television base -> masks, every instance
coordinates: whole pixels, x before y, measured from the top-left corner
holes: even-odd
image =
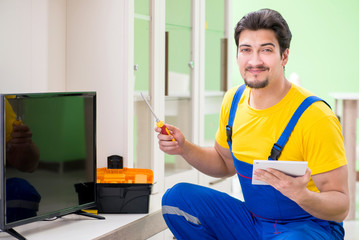
[[[0,229],[0,232],[3,232],[7,233],[12,236],[19,240],[26,240],[26,238],[24,237],[12,228],[8,229],[6,229],[4,230]],[[93,218],[99,219],[101,220],[105,219],[105,217],[89,213],[85,212],[81,210],[77,211],[73,213],[76,214]]]
[[[1,231],[5,232],[14,237],[18,239],[19,240],[25,240],[27,239],[13,229],[11,227],[10,229],[2,230]]]
[[[80,215],[94,218],[104,220],[105,218],[105,217],[97,215],[90,213],[80,210],[78,211],[77,211],[73,214],[77,214]]]

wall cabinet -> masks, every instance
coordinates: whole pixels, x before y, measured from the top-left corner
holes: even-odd
[[[146,106],[139,96],[139,92],[144,92],[158,116],[167,123],[179,127],[187,138],[192,142],[204,146],[213,146],[215,134],[218,124],[218,115],[222,98],[231,81],[230,68],[231,64],[230,53],[232,49],[227,39],[232,37],[231,10],[231,1],[200,1],[188,0],[179,2],[174,0],[160,1],[147,1],[135,0],[134,9],[135,32],[134,65],[136,79],[134,95],[134,162],[136,167],[150,167],[162,170],[161,175],[165,179],[159,188],[161,192],[178,182],[184,181],[191,182],[218,189],[222,191],[231,192],[231,179],[222,179],[212,178],[198,172],[179,156],[170,156],[158,151],[156,134],[153,130],[155,124],[151,115]],[[149,144],[150,138],[154,142]]]

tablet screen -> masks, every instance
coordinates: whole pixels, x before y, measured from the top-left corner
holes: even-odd
[[[304,161],[286,161],[266,160],[254,160],[253,163],[253,169],[252,176],[254,176],[253,173],[256,169],[264,169],[271,168],[276,169],[283,172],[284,173],[291,176],[302,176],[305,174],[307,166],[308,163]],[[252,178],[252,184],[259,185],[268,185],[268,184],[262,181]]]

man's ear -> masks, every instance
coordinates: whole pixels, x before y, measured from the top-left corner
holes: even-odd
[[[282,66],[285,67],[286,63],[287,65],[289,53],[289,49],[288,48],[283,52],[282,57]]]

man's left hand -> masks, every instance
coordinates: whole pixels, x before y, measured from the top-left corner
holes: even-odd
[[[253,177],[258,180],[260,180],[267,183],[276,189],[289,198],[294,201],[301,196],[303,196],[303,194],[307,189],[307,185],[310,180],[311,176],[311,169],[307,168],[306,172],[303,176],[299,177],[293,177],[286,174],[278,170],[271,168],[265,169],[267,170],[261,169],[257,169],[254,173]]]

